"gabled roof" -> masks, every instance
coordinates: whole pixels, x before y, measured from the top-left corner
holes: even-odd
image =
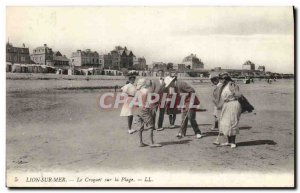
[[[62,61],[69,61],[69,59],[65,56],[60,56],[54,55],[53,58],[53,60]]]
[[[55,51],[53,55],[56,56],[62,56],[62,54],[58,51],[56,51],[56,53]]]
[[[120,46],[116,46],[114,50],[110,51],[112,52],[116,52],[120,55],[125,56],[134,56],[134,55],[131,50],[128,50],[126,46],[124,48]]]

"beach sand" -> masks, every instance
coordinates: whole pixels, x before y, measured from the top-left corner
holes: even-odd
[[[6,164],[7,172],[28,172],[69,171],[78,172],[110,170],[131,170],[140,169],[156,171],[232,172],[244,172],[248,171],[293,173],[294,165],[294,80],[279,80],[268,85],[265,80],[257,81],[253,84],[240,84],[240,89],[255,108],[255,113],[242,114],[240,122],[240,133],[237,137],[237,149],[232,149],[228,147],[217,147],[213,145],[218,133],[210,131],[213,122],[212,85],[207,83],[194,85],[201,102],[201,106],[208,111],[197,113],[197,121],[201,130],[206,136],[201,139],[196,139],[190,125],[187,130],[187,136],[179,140],[175,137],[179,128],[169,129],[154,133],[155,141],[162,144],[162,148],[139,147],[138,134],[136,133],[131,135],[127,133],[127,119],[119,116],[120,109],[109,110],[100,108],[98,104],[99,97],[106,91],[98,89],[56,90],[57,87],[84,86],[111,85],[124,84],[123,80],[112,81],[108,80],[95,80],[91,81],[81,80],[15,80],[7,79],[6,108]],[[149,143],[149,132],[144,133],[145,142]],[[177,115],[176,126],[180,126],[181,116]],[[169,118],[165,115],[164,125],[168,126]]]

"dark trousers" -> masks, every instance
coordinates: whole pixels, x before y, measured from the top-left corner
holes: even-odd
[[[186,135],[187,125],[188,125],[188,121],[190,121],[192,127],[195,133],[195,135],[197,134],[201,134],[201,132],[199,128],[196,119],[195,121],[196,116],[196,112],[194,111],[188,111],[190,112],[184,111],[182,114],[182,123],[179,133],[180,133],[184,136]]]
[[[169,119],[170,125],[174,125],[175,123],[176,118],[176,114],[169,114]]]
[[[158,121],[157,125],[158,123],[158,128],[162,128],[164,119],[165,112],[165,108],[159,108],[159,116]]]

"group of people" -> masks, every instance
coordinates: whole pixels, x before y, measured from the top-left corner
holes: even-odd
[[[204,136],[198,126],[196,119],[196,114],[199,109],[200,101],[193,87],[186,82],[178,79],[175,73],[164,78],[161,72],[158,78],[152,79],[141,78],[136,81],[136,76],[129,76],[129,79],[125,86],[120,89],[128,96],[126,101],[123,105],[120,116],[126,116],[128,120],[128,133],[131,134],[135,132],[139,132],[140,146],[143,147],[147,145],[143,142],[143,131],[150,130],[150,147],[161,147],[162,145],[154,142],[154,138],[153,136],[154,130],[159,131],[164,130],[163,123],[165,113],[167,113],[169,117],[170,128],[174,128],[175,126],[176,115],[181,113],[181,125],[177,137],[181,138],[185,137],[188,123],[189,121],[194,131],[196,138],[199,139]],[[214,113],[213,115],[215,118],[213,130],[219,131],[219,137],[222,132],[227,138],[227,142],[223,143],[215,142],[215,145],[236,147],[236,136],[239,132],[238,124],[242,111],[242,107],[238,99],[242,96],[237,85],[231,78],[228,73],[223,73],[221,74],[211,74],[210,80],[215,86],[212,96],[214,105]],[[140,97],[142,101],[142,105],[137,107],[134,101]],[[154,100],[150,97],[153,93],[159,95],[158,100]],[[155,125],[157,113],[158,117],[157,127]],[[165,104],[161,102],[165,100]]]

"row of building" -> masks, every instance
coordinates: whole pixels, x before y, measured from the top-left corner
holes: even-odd
[[[124,69],[131,70],[144,70],[147,68],[146,61],[145,57],[136,57],[131,50],[128,50],[127,47],[116,46],[113,50],[108,53],[104,54],[100,54],[96,51],[91,51],[90,49],[82,50],[78,50],[72,53],[70,59],[68,58],[59,51],[54,51],[49,47],[45,44],[42,46],[35,48],[31,54],[30,54],[28,46],[27,48],[23,43],[23,47],[14,47],[11,43],[7,42],[6,47],[6,61],[12,64],[36,64],[50,66],[60,68],[67,68],[71,67],[78,68],[101,68],[115,70],[120,70]]]
[[[255,68],[255,64],[252,62],[248,60],[249,61],[247,61],[242,65],[242,69],[245,70],[250,70],[255,71],[256,69]],[[265,72],[265,66],[258,66],[257,70],[263,72]]]
[[[71,66],[76,67],[85,68],[89,68],[93,67],[100,68],[115,70],[120,70],[124,69],[131,70],[147,70],[149,66],[155,69],[167,69],[167,64],[160,62],[153,62],[152,65],[147,65],[145,57],[136,57],[133,52],[125,47],[117,46],[111,51],[107,53],[100,54],[96,51],[91,51],[90,49],[82,50],[78,50],[72,53],[70,59],[68,58],[59,51],[54,51],[49,47],[45,44],[42,46],[35,48],[31,54],[30,54],[28,46],[27,48],[23,43],[23,47],[14,47],[11,43],[7,42],[6,47],[6,61],[11,63],[26,64],[36,64],[62,68],[66,68]],[[173,67],[181,70],[186,69],[204,69],[204,64],[195,54],[191,54],[184,58],[181,64],[177,64],[177,65]]]
[[[96,51],[93,51],[89,49],[83,50],[78,50],[72,53],[70,59],[68,58],[59,51],[54,51],[45,44],[42,46],[35,48],[30,55],[29,48],[24,45],[21,47],[14,47],[11,43],[7,42],[6,47],[6,62],[13,64],[31,64],[43,65],[55,68],[62,72],[70,69],[74,75],[77,71],[83,69],[94,72],[97,69],[108,70],[105,74],[114,72],[115,75],[121,72],[125,74],[124,72],[134,70],[141,71],[154,74],[158,71],[167,72],[171,70],[175,70],[178,72],[203,72],[204,68],[204,63],[195,54],[191,54],[183,58],[182,62],[178,64],[159,62],[154,62],[148,66],[145,57],[136,57],[133,52],[126,47],[117,46],[108,53],[100,54]],[[242,66],[242,70],[250,71],[258,71],[265,72],[265,66],[259,66],[257,70],[255,68],[255,64],[250,61],[246,61]],[[212,70],[216,71],[221,70],[221,67],[217,67]]]
[[[57,67],[69,66],[69,60],[66,56],[61,54],[59,51],[53,51],[51,48],[47,47],[47,44],[44,44],[44,46],[38,47],[34,49],[32,54],[30,54],[29,50],[30,49],[23,44],[23,47],[14,47],[9,41],[6,45],[6,62],[8,62],[12,64],[37,64],[50,66]]]

